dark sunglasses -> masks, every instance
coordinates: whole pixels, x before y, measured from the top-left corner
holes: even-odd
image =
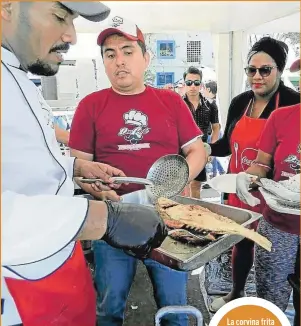
[[[253,77],[255,76],[257,71],[259,72],[260,76],[265,77],[269,76],[271,73],[272,69],[277,68],[277,66],[266,66],[258,68],[252,67],[248,67],[244,68],[245,72],[248,77]]]
[[[185,84],[188,86],[192,86],[193,83],[195,86],[200,86],[201,85],[201,81],[197,80],[193,81],[192,80],[189,80],[185,81]]]

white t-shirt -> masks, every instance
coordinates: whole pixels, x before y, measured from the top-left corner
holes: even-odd
[[[2,199],[2,242],[1,247],[2,255],[1,260],[3,312],[0,325],[7,326],[22,322],[12,298],[6,286],[4,277],[32,280],[37,280],[50,274],[62,265],[72,253],[75,244],[73,240],[81,228],[86,218],[88,203],[86,199],[73,197],[74,190],[73,175],[74,158],[63,156],[56,141],[51,110],[35,86],[28,78],[26,72],[20,69],[20,64],[15,55],[2,47],[2,69],[1,73],[2,83]]]

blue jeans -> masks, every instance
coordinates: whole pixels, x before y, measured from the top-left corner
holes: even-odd
[[[113,248],[103,241],[93,241],[93,247],[95,266],[95,281],[98,293],[97,304],[97,317],[98,325],[105,326],[118,326],[123,324],[125,308],[131,285],[132,285],[136,271],[138,260],[126,254],[121,250]],[[142,261],[146,267],[153,286],[155,299],[158,309],[165,306],[174,305],[187,305],[186,287],[188,278],[188,273],[173,270],[150,259]],[[172,326],[188,326],[188,315],[171,315],[171,314],[162,319],[161,325]]]
[[[217,170],[219,173],[220,174],[224,174],[225,172],[221,164],[217,158],[215,157],[213,157],[211,164],[212,162],[212,173],[214,178],[217,174]]]

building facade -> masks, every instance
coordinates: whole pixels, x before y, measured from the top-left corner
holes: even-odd
[[[151,63],[146,73],[146,82],[158,88],[170,83],[174,84],[181,80],[184,72],[189,66],[195,66],[203,70],[206,79],[214,77],[214,55],[212,38],[211,33],[201,32],[203,33],[184,32],[186,33],[178,33],[168,34],[164,33],[145,34],[145,37],[147,48],[151,56]]]

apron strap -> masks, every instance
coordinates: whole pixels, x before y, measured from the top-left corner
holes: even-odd
[[[254,103],[254,98],[251,98],[248,104],[244,113],[244,116],[246,116],[251,104]]]
[[[276,97],[275,110],[279,108],[279,96],[280,98],[279,93],[278,91]]]

